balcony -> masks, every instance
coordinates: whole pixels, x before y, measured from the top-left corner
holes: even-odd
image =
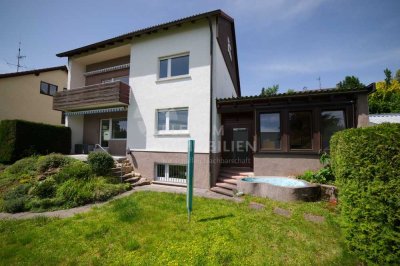
[[[90,109],[95,109],[104,107],[129,106],[129,97],[130,89],[129,85],[120,81],[112,82],[92,85],[80,88],[59,92],[53,97],[53,109],[61,111],[72,111]]]

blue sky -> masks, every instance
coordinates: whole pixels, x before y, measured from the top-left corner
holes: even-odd
[[[56,53],[76,48],[145,27],[215,9],[222,9],[235,19],[241,83],[243,95],[258,94],[263,87],[279,84],[281,93],[289,89],[300,90],[305,87],[315,89],[319,87],[317,78],[321,77],[322,87],[333,87],[347,75],[355,75],[365,84],[384,79],[383,69],[387,67],[394,72],[400,68],[400,0],[394,0],[301,0],[225,0],[221,1],[213,0],[198,1],[182,0],[166,1],[146,0],[132,1],[122,0],[114,1],[92,0],[69,1],[47,0],[0,0],[0,73],[15,72],[15,67],[9,67],[5,61],[15,63],[19,39],[21,40],[23,54],[27,56],[23,63],[30,69],[66,64],[68,59],[55,57]]]

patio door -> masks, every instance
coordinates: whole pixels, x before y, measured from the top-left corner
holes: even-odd
[[[110,127],[111,122],[110,119],[102,119],[100,122],[100,145],[103,147],[107,147],[109,146],[108,143],[111,137],[111,125]]]

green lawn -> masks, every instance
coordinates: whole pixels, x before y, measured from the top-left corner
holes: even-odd
[[[81,264],[90,265],[126,264],[139,265],[305,265],[353,265],[357,263],[346,251],[341,242],[339,229],[336,222],[336,214],[326,209],[326,203],[279,203],[264,199],[247,198],[243,203],[201,198],[195,198],[192,222],[188,225],[185,204],[185,195],[150,192],[137,192],[126,198],[118,200],[87,213],[66,219],[57,219],[39,218],[32,220],[10,221],[0,221],[0,264],[7,265],[21,264],[42,265],[56,264],[71,265]],[[327,220],[320,225],[304,220],[303,213],[310,213],[324,216]],[[287,218],[274,214],[273,207],[281,207],[292,211],[292,218]],[[262,210],[255,210],[248,207],[249,200],[260,202],[267,206]]]

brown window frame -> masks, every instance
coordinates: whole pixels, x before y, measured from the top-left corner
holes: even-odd
[[[354,127],[355,120],[353,106],[348,104],[340,104],[340,105],[328,107],[321,105],[322,106],[306,107],[297,107],[285,108],[279,107],[272,109],[265,109],[261,108],[255,111],[255,127],[257,139],[256,140],[257,144],[256,146],[257,150],[256,153],[260,153],[271,154],[275,153],[284,154],[318,154],[324,151],[329,152],[329,150],[322,150],[321,117],[322,112],[327,111],[344,111],[346,129]],[[305,111],[311,112],[311,135],[312,149],[290,149],[290,143],[289,112],[301,112]],[[260,115],[266,113],[280,113],[281,129],[281,149],[262,149],[261,144]]]
[[[329,152],[330,150],[330,146],[328,149],[324,149],[323,146],[322,136],[323,137],[321,133],[322,131],[322,125],[321,120],[322,122],[321,115],[322,117],[322,112],[337,111],[343,111],[344,115],[344,117],[345,129],[350,128],[349,114],[347,108],[343,107],[340,107],[336,108],[324,108],[320,110],[319,115],[320,119],[319,117],[320,124],[319,125],[320,139],[319,137],[320,145],[320,150],[324,152]]]
[[[39,87],[40,94],[45,95],[47,95],[53,97],[55,94],[56,93],[58,92],[58,86],[47,82],[41,81],[40,84],[40,89]],[[52,94],[54,95],[50,94],[50,86],[55,86],[56,88],[56,90],[54,94]],[[45,84],[47,87],[47,92],[42,92],[42,84]]]
[[[257,123],[258,141],[259,145],[258,146],[258,150],[264,152],[262,151],[271,152],[276,152],[283,151],[284,146],[283,137],[284,137],[283,132],[283,116],[282,111],[268,111],[264,112],[259,112],[257,118],[258,118]],[[280,148],[278,149],[270,149],[262,148],[261,143],[261,125],[260,116],[263,114],[277,114],[275,113],[279,114],[280,126]]]
[[[288,110],[287,115],[286,117],[288,121],[286,131],[287,129],[287,134],[288,138],[287,143],[287,149],[290,151],[313,151],[315,147],[314,140],[314,131],[315,123],[314,110],[306,109],[302,110]],[[292,133],[290,127],[290,113],[301,113],[299,112],[305,113],[309,113],[310,115],[309,120],[310,118],[310,131],[309,133],[311,137],[311,148],[307,148],[301,149],[303,148],[297,148],[295,149],[291,148],[291,140]]]

